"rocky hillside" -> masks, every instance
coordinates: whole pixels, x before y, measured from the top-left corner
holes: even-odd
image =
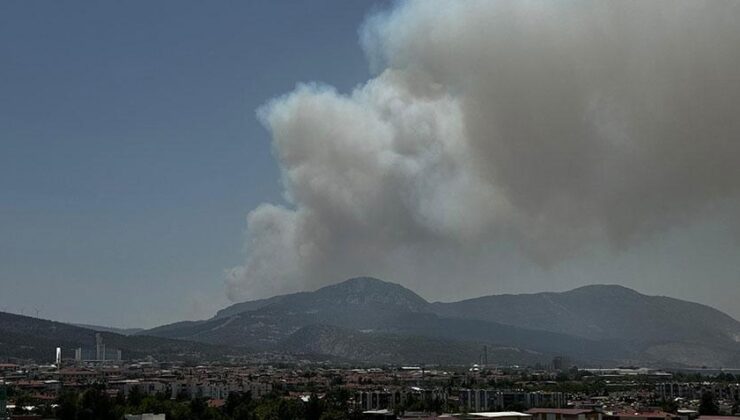
[[[617,342],[640,353],[646,359],[698,365],[721,366],[740,366],[740,322],[721,312],[708,306],[661,296],[647,296],[622,286],[606,285],[592,285],[561,293],[547,293],[508,295],[494,295],[450,303],[434,303],[431,310],[441,316],[462,319],[496,322],[518,327],[565,334],[609,342]]]
[[[149,330],[146,334],[232,346],[246,346],[262,350],[275,350],[288,341],[296,349],[300,340],[306,340],[306,347],[312,342],[305,327],[320,326],[354,333],[333,334],[338,337],[352,337],[367,345],[373,340],[382,340],[386,337],[419,337],[475,347],[486,345],[492,348],[508,347],[524,354],[538,354],[545,358],[554,355],[567,355],[586,364],[623,363],[648,363],[664,365],[733,365],[739,360],[737,322],[723,313],[702,305],[661,297],[647,296],[619,286],[590,286],[563,293],[490,296],[453,303],[429,303],[413,292],[399,285],[370,278],[356,278],[312,292],[298,293],[238,304],[221,311],[211,320],[178,323]],[[367,354],[354,345],[356,359],[361,360]],[[351,358],[344,352],[338,356]]]

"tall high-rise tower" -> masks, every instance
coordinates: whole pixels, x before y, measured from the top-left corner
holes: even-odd
[[[96,333],[96,360],[103,361],[105,360],[105,344],[103,343],[103,339],[101,334],[100,333]]]
[[[61,368],[62,360],[62,351],[61,347],[57,347],[56,349],[56,353],[55,362],[57,368]]]

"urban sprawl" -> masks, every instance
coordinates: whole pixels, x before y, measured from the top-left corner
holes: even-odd
[[[644,368],[580,369],[563,358],[555,358],[549,366],[499,366],[480,364],[453,367],[431,366],[405,366],[353,367],[296,359],[280,361],[274,358],[199,364],[191,362],[159,362],[155,360],[122,361],[120,352],[104,350],[101,339],[93,350],[76,349],[74,359],[62,360],[58,349],[56,363],[40,364],[15,360],[0,364],[0,419],[129,419],[133,420],[192,419],[431,419],[438,418],[459,419],[494,418],[505,420],[715,420],[740,415],[740,372],[721,371],[717,372],[664,371]]]

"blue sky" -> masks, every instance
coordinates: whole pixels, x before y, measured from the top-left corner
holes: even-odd
[[[406,285],[430,300],[451,300],[487,294],[558,291],[595,283],[621,284],[647,294],[666,295],[707,304],[740,318],[738,305],[740,176],[735,162],[737,130],[737,25],[723,4],[664,15],[658,3],[619,4],[633,13],[628,25],[595,25],[591,12],[611,22],[614,10],[603,3],[544,3],[543,21],[509,18],[507,13],[541,13],[528,3],[450,3],[408,2],[367,24],[364,55],[358,30],[371,12],[389,9],[390,1],[309,1],[223,2],[167,1],[92,2],[0,1],[0,310],[72,322],[139,328],[208,316],[226,305],[226,270],[239,266],[232,279],[245,296],[310,289],[356,275],[374,275]],[[262,115],[273,130],[282,130],[274,144],[284,167],[295,169],[282,184],[269,133],[257,119],[256,110],[278,96]],[[607,106],[581,109],[581,95],[604,99]],[[300,82],[321,82],[337,89],[297,88]],[[425,86],[445,94],[439,102],[423,95]],[[544,264],[531,254],[564,254]],[[254,252],[244,250],[249,228]],[[295,200],[285,204],[284,190],[292,192]],[[425,130],[437,125],[462,131]],[[488,207],[501,199],[513,206]],[[511,37],[511,30],[531,37]],[[354,96],[341,95],[361,86]],[[367,62],[379,65],[372,74]]]
[[[358,28],[366,14],[378,6],[372,2],[318,1],[263,1],[210,3],[185,1],[86,2],[80,3],[5,1],[0,4],[0,222],[0,309],[62,320],[126,326],[149,326],[186,317],[202,317],[224,304],[223,270],[239,264],[243,258],[245,214],[261,202],[280,202],[279,171],[271,152],[268,134],[255,118],[255,110],[270,98],[293,89],[297,81],[322,81],[346,91],[369,77],[366,60],[358,44]]]

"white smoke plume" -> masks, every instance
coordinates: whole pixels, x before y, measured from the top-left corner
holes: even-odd
[[[316,287],[358,275],[378,275],[406,283],[460,281],[503,242],[545,266],[569,257],[595,242],[606,241],[616,250],[676,225],[690,223],[713,204],[737,199],[740,184],[740,1],[478,1],[448,2],[424,0],[401,3],[391,11],[370,17],[361,31],[362,45],[377,76],[344,95],[327,86],[306,84],[264,106],[258,115],[271,133],[289,207],[263,204],[248,215],[246,263],[228,272],[229,297],[236,300]]]

